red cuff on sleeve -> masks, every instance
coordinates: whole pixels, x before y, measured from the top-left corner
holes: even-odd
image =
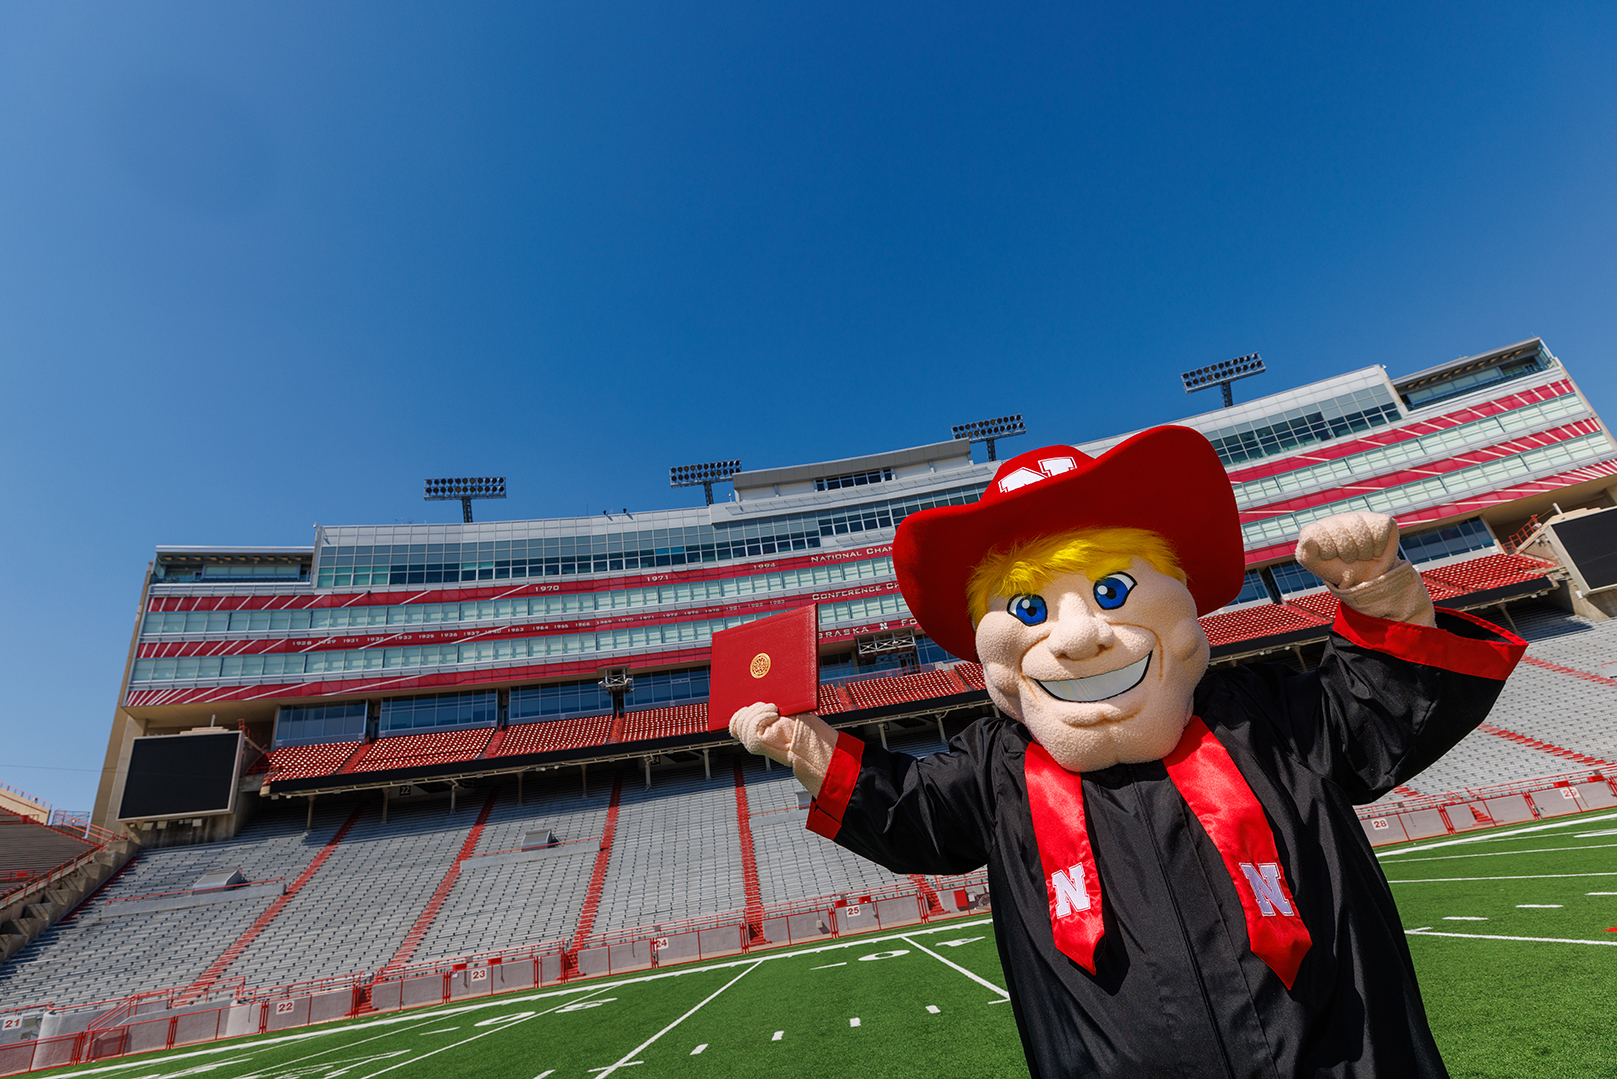
[[[839,830],[860,770],[865,745],[864,741],[846,732],[839,732],[836,747],[818,796],[811,802],[806,828],[833,841]]]
[[[1463,619],[1497,634],[1498,640],[1486,640],[1463,637],[1439,628],[1383,619],[1359,612],[1343,602],[1339,607],[1333,630],[1355,644],[1408,661],[1465,675],[1504,681],[1525,652],[1528,643],[1515,635],[1470,614],[1439,608],[1439,612]]]

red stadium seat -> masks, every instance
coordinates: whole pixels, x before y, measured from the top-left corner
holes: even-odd
[[[1524,555],[1495,553],[1477,558],[1454,563],[1423,571],[1421,576],[1427,581],[1429,589],[1438,584],[1451,589],[1450,596],[1496,588],[1532,580],[1543,576],[1551,568],[1550,564]],[[1438,598],[1434,589],[1433,598]]]
[[[622,740],[627,742],[678,735],[699,733],[707,729],[707,704],[688,704],[629,712]]]
[[[358,742],[334,743],[284,747],[273,750],[266,759],[265,769],[267,782],[283,781],[336,774],[348,759],[365,746]]]
[[[507,730],[506,736],[494,755],[502,757],[521,754],[551,752],[604,744],[611,729],[613,716],[599,715],[511,725]]]
[[[1313,628],[1323,628],[1334,615],[1336,599],[1324,592],[1295,598],[1283,605],[1261,604],[1229,611],[1218,612],[1200,619],[1210,643],[1215,646]],[[1323,609],[1328,603],[1331,614],[1327,615]]]
[[[381,738],[372,744],[365,757],[349,770],[359,772],[472,760],[481,755],[493,732],[491,728],[416,734]]]

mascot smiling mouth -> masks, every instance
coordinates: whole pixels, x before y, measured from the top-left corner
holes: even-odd
[[[1126,666],[1096,675],[1071,679],[1046,681],[1035,679],[1042,689],[1057,699],[1078,703],[1093,703],[1112,698],[1130,690],[1144,680],[1152,654],[1148,653],[1139,660]]]

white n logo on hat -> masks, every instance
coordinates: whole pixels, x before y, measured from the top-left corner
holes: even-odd
[[[1023,465],[1000,478],[997,482],[1001,493],[1008,493],[1033,483],[1076,469],[1076,460],[1072,457],[1041,458],[1037,463],[1038,471]]]

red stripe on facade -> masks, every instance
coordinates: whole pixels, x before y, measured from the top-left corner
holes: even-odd
[[[1297,470],[1310,465],[1363,453],[1548,400],[1576,392],[1571,382],[1563,379],[1547,385],[1526,390],[1450,413],[1305,453],[1259,463],[1230,472],[1232,482],[1239,483]]]
[[[324,697],[354,697],[384,691],[394,693],[412,690],[442,691],[521,682],[598,676],[602,653],[589,653],[590,659],[492,668],[487,667],[436,673],[345,679],[337,677],[274,683],[170,688],[157,690],[131,690],[126,696],[125,707],[152,707],[175,704],[245,702],[263,700],[297,701]],[[710,658],[710,646],[611,656],[613,662],[644,670],[706,664]],[[849,640],[859,635],[900,628],[917,628],[916,620],[907,616],[820,631],[821,641]]]
[[[1601,462],[1507,488],[1480,494],[1452,502],[1411,512],[1397,514],[1396,518],[1401,528],[1408,528],[1418,524],[1475,513],[1484,508],[1617,474],[1617,458]],[[1249,567],[1291,557],[1295,547],[1295,538],[1285,542],[1246,550],[1245,561]]]
[[[673,612],[652,610],[645,613],[552,622],[535,622],[448,631],[427,630],[387,633],[385,627],[377,634],[349,633],[319,637],[271,638],[148,642],[137,646],[137,658],[163,658],[236,654],[282,654],[467,643],[474,640],[496,640],[514,637],[546,636],[670,625],[750,614],[767,614],[813,603],[821,605],[899,594],[896,580],[836,590],[730,604],[718,604]]]
[[[1243,522],[1249,523],[1414,482],[1427,478],[1460,470],[1598,432],[1603,429],[1596,420],[1585,419],[1527,436],[1537,440],[1531,444],[1521,445],[1522,438],[1473,450],[1414,468],[1402,469],[1304,495],[1239,511]]]
[[[154,597],[147,607],[153,611],[292,609],[316,609],[354,606],[355,597],[372,597],[360,605],[395,606],[424,600],[430,602],[461,602],[501,598],[592,593],[692,581],[735,578],[887,556],[891,552],[888,542],[847,550],[718,565],[703,563],[663,569],[659,572],[610,575],[569,575],[572,579],[563,583],[548,577],[517,584],[507,579],[485,585],[462,587],[380,587],[355,593],[323,591],[317,594],[191,595],[180,597]],[[209,587],[209,581],[192,587]]]

